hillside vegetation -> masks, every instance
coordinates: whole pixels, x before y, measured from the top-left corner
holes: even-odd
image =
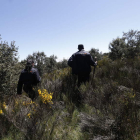
[[[0,139],[3,140],[78,140],[139,140],[140,138],[140,70],[140,32],[131,30],[127,33],[124,33],[122,38],[115,39],[109,44],[110,52],[106,54],[99,53],[99,50],[93,48],[89,51],[93,57],[97,55],[98,65],[96,68],[95,75],[91,71],[90,80],[86,85],[81,85],[78,89],[77,84],[77,77],[71,74],[71,70],[67,65],[67,60],[63,60],[62,62],[56,62],[56,56],[47,57],[44,52],[38,52],[28,56],[28,58],[34,59],[37,68],[38,68],[42,78],[41,83],[34,89],[38,95],[35,101],[31,101],[27,94],[23,92],[21,96],[17,96],[16,92],[17,84],[20,72],[25,66],[26,61],[18,62],[17,55],[18,50],[15,46],[13,41],[10,46],[6,42],[0,43],[0,123]]]

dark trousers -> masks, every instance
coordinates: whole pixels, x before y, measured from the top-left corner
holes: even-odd
[[[24,85],[23,90],[28,94],[29,98],[33,99],[31,100],[35,99],[35,94],[36,96],[34,89],[33,91],[33,87],[30,85]]]
[[[90,73],[88,72],[80,72],[82,73],[78,73],[78,87],[83,83],[89,82],[89,77]]]

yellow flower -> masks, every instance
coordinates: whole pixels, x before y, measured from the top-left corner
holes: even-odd
[[[53,102],[51,101],[53,93],[50,93],[50,95],[46,89],[41,90],[43,91],[41,92],[40,88],[38,91],[39,95],[41,98],[42,102],[46,104],[47,103]]]
[[[23,105],[25,103],[23,100]]]
[[[136,95],[135,93],[133,96],[133,99]]]
[[[28,115],[29,119],[31,117],[31,113],[28,113],[27,117]]]
[[[3,112],[4,111],[0,110],[0,114],[3,114]]]
[[[6,104],[7,103],[3,102],[3,107],[6,108]]]

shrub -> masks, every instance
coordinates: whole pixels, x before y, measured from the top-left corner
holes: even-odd
[[[12,88],[14,87],[15,89],[15,85],[17,82],[19,71],[19,69],[17,72],[17,68],[16,68],[18,64],[17,51],[18,50],[15,46],[15,42],[14,41],[10,43],[12,44],[10,45],[9,46],[7,42],[1,42],[0,45],[0,78],[1,76],[0,85],[0,95],[2,95],[11,94],[14,89]]]

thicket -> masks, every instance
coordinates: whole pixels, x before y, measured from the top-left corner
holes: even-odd
[[[16,57],[17,55],[17,47],[16,49],[14,40],[9,46],[8,42],[2,42],[1,40],[0,47],[0,96],[7,94],[12,94],[13,90],[15,90],[15,82],[18,80],[16,75],[20,76],[19,75],[19,70],[17,69],[21,69],[18,66],[18,58]]]
[[[140,90],[140,81],[139,83],[140,75],[140,60],[139,53],[134,57],[124,57],[124,55],[118,58],[113,59],[110,57],[114,50],[113,50],[108,54],[102,55],[98,62],[98,66],[96,67],[95,76],[91,72],[90,78],[90,82],[85,85],[84,84],[77,88],[77,77],[71,74],[71,69],[66,64],[66,59],[63,63],[59,62],[56,62],[56,56],[48,57],[43,53],[34,53],[29,57],[33,57],[37,68],[40,68],[40,74],[42,71],[42,81],[35,90],[40,96],[33,102],[29,99],[27,94],[23,92],[22,96],[16,96],[16,86],[20,72],[24,67],[25,61],[18,62],[15,54],[16,50],[11,46],[7,45],[4,49],[6,50],[1,53],[0,74],[4,77],[3,83],[1,80],[0,94],[1,92],[0,107],[0,139],[3,140],[45,140],[91,140],[139,140],[140,138]],[[3,55],[9,47],[10,49],[11,55]],[[98,50],[94,49],[92,51],[94,55]],[[14,79],[10,79],[8,78],[14,74]],[[3,43],[2,42],[0,47],[2,51]],[[8,62],[3,60],[10,58]],[[52,63],[52,67],[49,67],[50,63]],[[118,56],[115,51],[114,55]],[[11,71],[12,75],[8,76]],[[11,65],[11,57],[13,61]],[[5,91],[6,87],[9,91]],[[4,82],[6,86],[3,86]]]
[[[129,32],[125,33],[124,32],[122,38],[119,38],[119,37],[115,39],[113,39],[113,41],[109,44],[109,48],[111,52],[109,53],[109,57],[113,60],[125,58],[127,59],[136,57],[137,56],[139,56],[140,52],[140,31],[138,31],[130,30]]]

